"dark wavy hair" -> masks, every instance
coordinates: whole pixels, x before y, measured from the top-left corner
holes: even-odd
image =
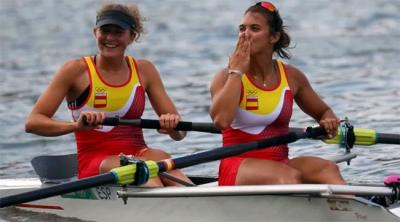
[[[245,11],[245,15],[249,12],[256,13],[260,13],[266,20],[272,32],[276,33],[280,33],[280,38],[276,44],[275,42],[274,48],[274,52],[278,54],[279,57],[289,59],[291,58],[291,55],[289,51],[289,47],[290,45],[291,39],[289,35],[286,30],[287,27],[283,25],[283,21],[280,15],[278,10],[271,11],[265,8],[258,4],[251,6]]]

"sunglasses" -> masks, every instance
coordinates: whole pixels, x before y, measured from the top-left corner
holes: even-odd
[[[278,10],[276,8],[272,3],[263,1],[264,2],[259,2],[255,4],[259,6],[260,6],[266,9],[271,12],[274,12]]]

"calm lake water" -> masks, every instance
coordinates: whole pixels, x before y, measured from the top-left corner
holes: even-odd
[[[373,128],[379,132],[400,133],[400,61],[398,57],[400,53],[400,0],[377,0],[371,1],[355,0],[283,1],[275,1],[293,39],[292,59],[286,62],[296,66],[305,72],[314,88],[341,118],[348,117],[357,128]],[[55,72],[66,60],[96,53],[96,47],[92,32],[96,10],[102,0],[0,0],[0,178],[35,177],[30,161],[35,156],[47,154],[55,155],[75,152],[74,138],[70,135],[53,138],[46,138],[24,133],[24,121],[38,97],[46,87]],[[169,94],[176,104],[183,120],[207,122],[211,121],[207,111],[210,103],[209,83],[216,71],[227,65],[228,56],[234,48],[237,36],[237,28],[245,9],[257,1],[219,1],[211,0],[195,1],[173,0],[165,1],[137,0],[142,13],[147,19],[145,25],[146,33],[139,42],[130,47],[129,53],[139,58],[152,59],[160,72]],[[400,173],[400,146],[390,145],[376,145],[369,147],[356,147],[352,150],[359,156],[348,165],[340,164],[344,176],[348,181],[379,183],[390,173]],[[167,136],[159,134],[152,130],[144,130],[148,146],[165,149],[175,157],[220,146],[221,136],[192,132],[182,142],[173,142]],[[316,155],[325,157],[342,153],[337,145],[327,145],[322,142],[302,140],[292,145],[290,156]],[[40,217],[0,210],[0,221],[43,221]],[[186,168],[185,172],[195,174],[217,174],[218,161],[201,166]],[[295,107],[291,126],[306,127],[316,123]],[[69,120],[70,116],[64,104],[57,113],[55,118]],[[143,118],[156,118],[149,102]],[[68,221],[56,219],[49,219],[55,221]]]

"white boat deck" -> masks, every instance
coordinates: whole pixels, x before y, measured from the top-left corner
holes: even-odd
[[[20,178],[15,179],[0,179],[0,191],[2,190],[19,189],[36,188],[40,188],[42,185],[41,181],[37,178]]]
[[[287,185],[241,186],[218,186],[215,182],[206,185],[194,187],[138,188],[130,186],[125,190],[116,185],[109,185],[92,188],[83,193],[78,192],[71,196],[58,196],[28,203],[20,209],[50,213],[65,217],[76,217],[84,220],[99,221],[113,221],[118,214],[118,221],[146,220],[177,221],[265,221],[266,217],[274,221],[292,221],[295,217],[297,221],[317,222],[328,221],[400,221],[398,213],[400,207],[387,209],[361,198],[342,194],[367,193],[382,193],[391,192],[390,188],[382,187],[311,184]],[[39,179],[31,178],[27,179],[6,179],[0,180],[0,197],[29,190],[38,189],[41,185]],[[123,198],[127,199],[127,205],[123,204]],[[87,209],[97,209],[95,213]]]

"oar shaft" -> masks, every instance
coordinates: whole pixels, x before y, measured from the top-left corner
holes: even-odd
[[[187,167],[203,163],[221,159],[232,156],[238,155],[251,150],[268,147],[275,146],[292,142],[297,141],[299,138],[296,133],[290,133],[286,135],[279,137],[275,137],[271,139],[263,141],[257,142],[253,142],[223,147],[225,148],[218,148],[211,150],[194,154],[190,156],[180,157],[173,159],[174,165],[178,169]],[[160,172],[161,171],[166,169],[160,168]]]
[[[376,143],[389,144],[400,144],[400,135],[398,134],[379,133],[378,133],[376,133]]]
[[[122,125],[129,125],[147,129],[160,129],[160,124],[158,120],[146,119],[121,119],[117,117],[108,117],[104,119],[103,125],[113,126]],[[175,129],[175,130],[190,131],[206,132],[210,133],[221,134],[221,130],[215,127],[213,123],[205,122],[192,122],[180,121]],[[302,133],[306,130],[303,128],[294,128],[290,128],[290,132]]]
[[[325,135],[326,131],[322,128],[318,127],[316,128],[311,128],[304,132],[299,133],[291,132],[287,134],[258,141],[228,146],[216,148],[206,151],[182,157],[167,160],[159,161],[157,163],[159,167],[159,172],[162,172],[174,169],[179,169],[203,163],[221,159],[241,154],[248,151],[258,149],[262,149],[271,147],[283,144],[291,143],[303,138],[314,137]]]
[[[47,187],[23,193],[0,198],[0,208],[6,207],[27,202],[33,201],[50,197],[67,193],[85,189],[106,184],[114,183],[116,179],[115,175],[112,173],[107,173],[100,175],[79,180],[65,183],[57,185]]]
[[[377,133],[371,129],[367,129],[355,128],[355,138],[356,136],[355,144],[360,145],[371,145],[379,143],[384,144],[400,144],[400,134]],[[130,120],[122,119],[115,117],[110,118],[106,118],[103,124],[106,125],[116,126],[117,125],[128,125],[137,126],[142,128],[153,129],[160,129],[160,124],[158,120],[144,119],[136,119]],[[176,130],[205,132],[219,134],[221,133],[221,130],[215,127],[212,123],[200,122],[192,122],[180,121],[175,129]],[[341,139],[339,135],[334,138],[328,140],[324,140],[325,143],[336,144],[340,143]],[[301,133],[306,129],[300,128],[290,127],[290,132]]]

